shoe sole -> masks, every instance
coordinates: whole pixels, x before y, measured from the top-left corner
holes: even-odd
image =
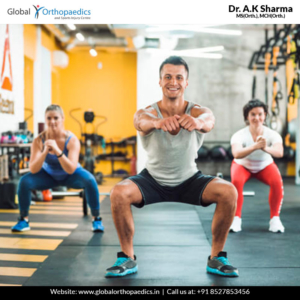
[[[224,273],[220,271],[217,269],[211,268],[207,266],[207,272],[212,274],[214,275],[218,275],[228,277],[237,277],[239,276],[237,272],[229,273]]]
[[[284,233],[284,230],[271,230],[269,229],[270,232],[277,233]]]
[[[104,232],[104,230],[100,229],[92,229],[93,232]]]
[[[12,228],[12,232],[19,232],[28,231],[31,229],[29,228],[25,228],[21,230],[13,229]]]
[[[135,267],[131,269],[129,269],[122,273],[117,274],[115,273],[110,272],[106,273],[105,277],[121,277],[132,274],[137,273],[138,269],[137,265],[136,267]]]
[[[229,231],[232,232],[236,232],[234,233],[238,232],[241,232],[242,230],[241,229],[237,230],[230,229]]]
[[[104,227],[100,228],[93,228],[93,227],[90,229],[94,232],[104,232]]]

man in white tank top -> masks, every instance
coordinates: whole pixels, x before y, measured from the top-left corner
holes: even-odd
[[[145,169],[137,175],[128,178],[115,186],[111,193],[111,203],[112,213],[119,239],[122,252],[118,252],[118,258],[113,267],[107,269],[106,277],[124,276],[128,274],[136,273],[138,268],[133,247],[134,223],[131,211],[131,205],[141,208],[145,205],[161,202],[180,202],[194,205],[207,206],[214,203],[216,208],[212,223],[212,246],[207,265],[207,272],[224,276],[238,276],[238,270],[230,265],[223,249],[236,208],[237,193],[233,184],[222,179],[202,174],[197,168],[195,161],[197,153],[203,142],[203,134],[213,130],[215,118],[210,109],[189,102],[184,99],[184,92],[188,85],[188,76],[189,70],[185,61],[179,57],[170,57],[163,62],[160,68],[160,79],[159,84],[162,89],[162,99],[148,107],[137,111],[134,118],[134,125],[140,136],[144,147],[148,155],[148,160]]]

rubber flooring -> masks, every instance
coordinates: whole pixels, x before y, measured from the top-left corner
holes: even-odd
[[[117,253],[120,249],[117,234],[112,220],[109,196],[101,200],[101,214],[105,228],[105,233],[92,233],[91,228],[91,215],[83,216],[81,198],[68,198],[32,205],[30,216],[31,231],[18,234],[10,233],[10,227],[16,222],[18,211],[0,210],[0,285],[4,286],[91,287],[186,287],[190,286],[207,287],[300,287],[300,263],[299,256],[300,240],[299,229],[300,207],[300,186],[295,186],[294,179],[286,178],[284,182],[284,200],[281,212],[281,218],[286,233],[272,233],[268,231],[269,221],[268,186],[252,179],[245,186],[246,191],[255,191],[255,197],[244,197],[242,232],[229,234],[225,247],[230,262],[239,269],[240,276],[236,278],[225,278],[206,273],[207,258],[210,253],[211,237],[210,228],[215,206],[205,208],[182,204],[168,203],[155,204],[141,209],[132,208],[135,224],[134,246],[139,268],[138,273],[122,278],[105,278],[105,270],[114,264]],[[100,191],[104,188],[99,186]]]

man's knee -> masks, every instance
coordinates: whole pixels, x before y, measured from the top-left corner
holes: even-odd
[[[235,206],[237,201],[238,195],[238,193],[236,188],[233,183],[228,183],[224,188],[222,194],[221,192],[220,199],[221,201],[225,201],[229,204]]]
[[[138,193],[133,185],[127,182],[121,182],[113,187],[110,194],[111,203],[113,206],[128,205],[133,204],[139,201],[139,190]]]
[[[222,179],[217,179],[210,185],[208,185],[207,189],[204,193],[206,200],[207,201],[211,203],[226,203],[229,205],[235,206],[236,204],[238,195],[236,187],[231,183]]]
[[[112,203],[120,202],[121,201],[123,202],[129,196],[126,188],[125,187],[118,184],[114,186],[110,193],[110,198]]]

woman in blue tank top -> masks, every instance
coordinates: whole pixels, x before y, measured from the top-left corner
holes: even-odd
[[[64,113],[60,106],[56,105],[51,105],[46,109],[45,116],[45,123],[47,129],[34,139],[31,148],[31,154],[29,166],[30,172],[21,177],[18,187],[18,195],[20,215],[18,223],[12,227],[12,231],[24,231],[30,229],[28,217],[31,200],[31,190],[45,190],[53,188],[57,186],[64,186],[76,189],[84,189],[87,202],[90,207],[93,218],[93,231],[99,231],[103,233],[104,229],[100,216],[100,211],[99,192],[96,180],[92,174],[83,168],[78,162],[80,150],[80,142],[76,136],[64,128]]]

